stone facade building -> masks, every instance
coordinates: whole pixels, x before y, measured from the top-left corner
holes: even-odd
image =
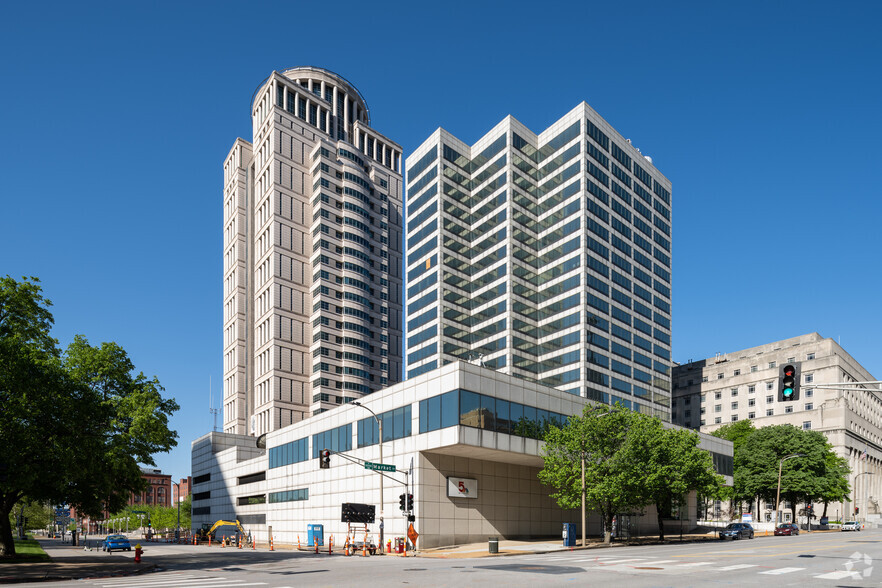
[[[675,366],[673,372],[673,391],[672,422],[708,433],[727,423],[749,418],[758,427],[785,424],[824,432],[837,454],[847,459],[850,468],[851,500],[841,504],[827,505],[830,519],[854,517],[856,507],[862,520],[867,515],[871,521],[879,519],[882,489],[882,399],[879,392],[835,389],[824,387],[839,383],[875,381],[874,377],[834,340],[813,333]],[[797,367],[800,380],[800,398],[791,402],[779,402],[778,385],[782,367],[791,364]],[[775,505],[765,505],[766,515],[772,514]]]
[[[251,104],[253,142],[237,139],[224,163],[224,346],[223,431],[257,436],[278,429],[398,382],[401,374],[402,159],[400,146],[373,129],[367,103],[355,87],[338,75],[316,67],[299,67],[271,74],[256,91]]]

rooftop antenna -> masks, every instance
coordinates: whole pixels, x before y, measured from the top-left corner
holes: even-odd
[[[214,407],[213,403],[213,399],[211,381],[211,376],[209,376],[209,411],[213,418],[213,427],[212,431],[217,433],[217,418],[219,409]]]

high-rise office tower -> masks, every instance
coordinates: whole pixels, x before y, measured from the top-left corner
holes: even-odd
[[[224,163],[224,355],[223,412],[224,432],[261,435],[400,381],[402,184],[401,147],[372,128],[368,106],[359,91],[339,75],[316,67],[299,67],[272,73],[254,94],[251,105],[253,143],[238,138]]]
[[[407,378],[458,359],[471,360],[504,372],[602,402],[620,401],[636,410],[670,420],[671,351],[671,183],[642,154],[584,102],[538,135],[509,116],[471,147],[440,128],[407,159]]]

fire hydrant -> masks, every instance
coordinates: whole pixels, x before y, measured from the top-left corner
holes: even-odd
[[[142,549],[140,544],[136,544],[135,549],[135,555],[134,559],[135,563],[140,563],[141,561],[141,556],[143,552],[143,549]]]

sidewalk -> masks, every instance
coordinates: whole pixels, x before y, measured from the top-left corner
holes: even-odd
[[[55,539],[38,538],[40,545],[51,558],[51,562],[27,563],[0,563],[0,584],[9,583],[31,582],[134,575],[152,571],[156,565],[146,563],[136,564],[132,559],[116,557],[96,549],[92,551],[84,551],[82,546],[74,547]]]

